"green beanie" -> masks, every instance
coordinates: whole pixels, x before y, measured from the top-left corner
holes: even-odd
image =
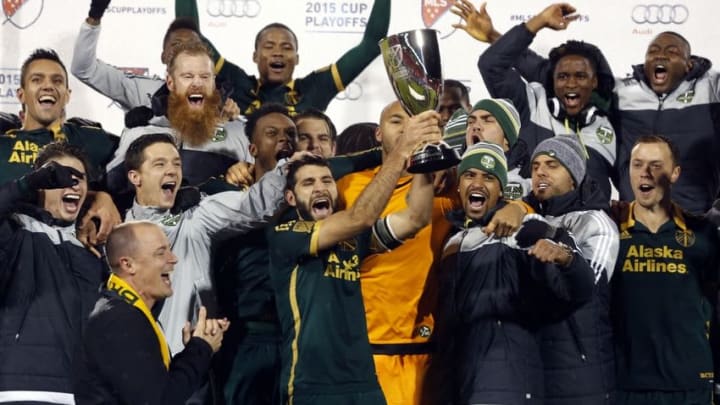
[[[493,115],[502,129],[510,147],[512,147],[516,142],[518,138],[518,134],[521,126],[520,121],[520,115],[512,103],[512,102],[506,99],[484,99],[479,101],[473,106],[472,111],[481,110],[487,111]]]
[[[499,180],[502,190],[504,190],[507,183],[507,164],[504,152],[500,146],[495,144],[484,142],[479,142],[468,147],[467,151],[463,154],[462,159],[458,167],[457,172],[458,177],[471,168],[478,169],[493,175]]]

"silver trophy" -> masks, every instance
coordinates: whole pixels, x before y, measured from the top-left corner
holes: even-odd
[[[385,67],[394,91],[405,110],[411,115],[415,115],[427,110],[436,110],[443,89],[443,85],[437,31],[429,29],[419,29],[400,33],[383,39],[379,43]],[[458,153],[451,147],[443,141],[420,144],[411,157],[407,170],[411,173],[427,173],[446,169],[456,165],[461,161]]]

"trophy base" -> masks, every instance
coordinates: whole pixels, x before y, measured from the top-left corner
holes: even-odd
[[[444,170],[459,164],[461,159],[457,151],[444,142],[439,142],[435,143],[430,143],[423,145],[420,149],[415,151],[411,157],[408,166],[407,171],[414,174],[419,173],[429,173]]]

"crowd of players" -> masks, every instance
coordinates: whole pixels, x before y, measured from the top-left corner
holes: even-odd
[[[199,31],[196,0],[176,0],[176,15],[161,44],[167,78],[128,75],[96,56],[103,15],[111,0],[93,0],[76,41],[69,72],[125,109],[125,130],[117,137],[89,119],[65,117],[70,94],[67,69],[60,56],[50,49],[33,50],[21,67],[20,114],[1,113],[0,207],[0,403],[105,404],[109,403],[348,404],[709,404],[713,401],[717,343],[718,219],[713,203],[720,189],[717,74],[707,59],[692,54],[689,42],[678,32],[662,32],[649,43],[644,61],[626,78],[616,80],[600,48],[570,39],[543,57],[529,48],[541,29],[565,30],[578,16],[570,4],[556,3],[501,35],[484,7],[458,0],[451,10],[463,20],[457,27],[490,47],[477,56],[488,97],[472,104],[462,83],[447,79],[437,110],[410,116],[399,101],[389,102],[375,123],[356,123],[339,134],[324,108],[379,55],[378,40],[388,35],[391,0],[375,0],[362,41],[330,65],[294,80],[298,41],[290,27],[271,22],[256,34],[253,57],[259,77],[227,61]],[[409,175],[406,164],[417,145],[445,140],[463,156],[458,167],[435,173]],[[611,202],[613,186],[620,200]]]

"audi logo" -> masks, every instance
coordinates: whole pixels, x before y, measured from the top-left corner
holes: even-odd
[[[689,18],[689,10],[685,5],[679,4],[641,4],[635,6],[632,11],[631,17],[634,22],[638,24],[682,24]]]
[[[262,8],[260,2],[257,0],[209,0],[207,4],[207,14],[213,17],[244,17],[253,18],[259,15]]]
[[[339,100],[357,100],[361,98],[363,94],[363,90],[362,86],[358,83],[352,82],[346,87],[344,91],[337,94],[335,98]]]

